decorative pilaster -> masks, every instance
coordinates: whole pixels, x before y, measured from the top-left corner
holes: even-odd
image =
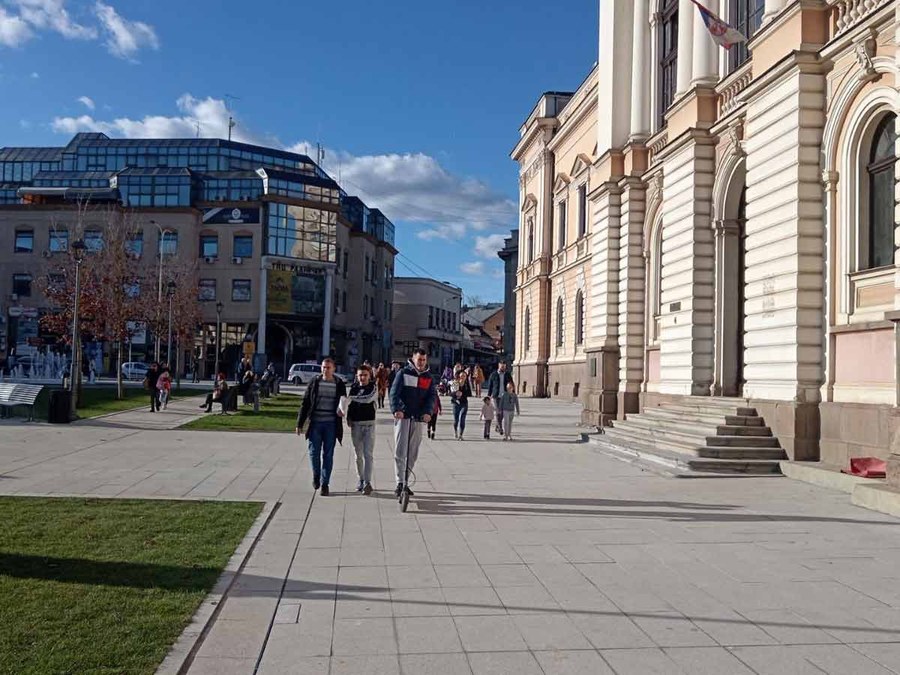
[[[690,90],[693,75],[694,17],[697,12],[692,0],[679,0],[678,17],[679,15],[676,93],[676,97]]]
[[[717,53],[718,48],[713,41],[696,7],[691,7],[691,14],[693,26],[692,71],[691,86],[713,84],[718,80]],[[717,0],[708,0],[708,7],[714,13],[719,14],[718,4]],[[679,19],[683,16],[679,12]]]
[[[619,235],[618,284],[618,344],[619,360],[617,413],[620,419],[631,413],[639,412],[639,396],[644,376],[644,323],[645,319],[644,300],[645,263],[643,255],[643,231],[646,212],[646,186],[637,178],[628,178],[625,183],[622,199]]]
[[[650,45],[650,38],[649,7],[648,0],[634,0],[633,17],[633,38],[631,84],[631,107],[630,140],[642,140],[650,136],[650,115],[651,109],[649,92],[650,88],[651,76],[648,60],[651,54]]]
[[[836,248],[838,223],[837,218],[837,190],[839,177],[838,172],[822,171],[825,202],[824,252],[825,264],[825,276],[823,324],[824,337],[823,344],[825,351],[823,357],[825,364],[825,374],[821,394],[822,401],[832,402],[835,378],[835,339],[831,332],[836,310],[835,303],[836,290],[835,267],[837,252]]]
[[[743,290],[739,285],[740,245],[740,222],[733,220],[716,220],[713,224],[715,236],[715,321],[714,378],[710,393],[715,396],[736,396],[740,394],[739,368],[743,355],[737,352],[740,342],[738,333],[742,317],[737,313],[743,310],[743,303],[739,301]]]

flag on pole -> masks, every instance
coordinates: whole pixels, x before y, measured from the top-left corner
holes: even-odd
[[[724,48],[728,49],[736,43],[746,42],[746,38],[742,33],[723,21],[708,9],[701,4],[696,0],[692,0],[700,12],[701,17],[710,33],[715,43]]]

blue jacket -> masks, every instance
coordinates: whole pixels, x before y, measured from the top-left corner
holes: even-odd
[[[402,412],[406,418],[421,419],[424,414],[433,415],[434,404],[437,394],[435,385],[432,377],[428,371],[419,372],[410,361],[406,366],[398,371],[390,389],[390,405],[392,413]]]

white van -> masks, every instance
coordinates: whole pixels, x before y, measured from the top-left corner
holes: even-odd
[[[291,366],[288,376],[288,381],[295,385],[307,384],[317,375],[321,373],[321,365],[317,363],[298,363]]]

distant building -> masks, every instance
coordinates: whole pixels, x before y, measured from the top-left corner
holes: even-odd
[[[464,363],[471,362],[476,362],[486,365],[491,365],[498,359],[501,346],[501,337],[503,333],[505,312],[503,303],[493,303],[485,305],[463,309],[462,324],[464,352],[461,359]]]
[[[505,239],[504,248],[498,251],[498,256],[504,261],[504,304],[505,308],[503,326],[501,338],[502,344],[502,357],[511,362],[515,361],[516,327],[515,319],[516,315],[516,299],[515,290],[517,282],[516,278],[518,263],[518,245],[519,229],[511,230],[510,237]]]
[[[436,371],[460,358],[462,345],[462,335],[460,322],[462,290],[455,286],[429,278],[407,277],[396,277],[394,281],[393,293],[395,310],[393,318],[393,359],[404,361],[409,357],[413,349],[420,347],[427,351],[431,368]]]

